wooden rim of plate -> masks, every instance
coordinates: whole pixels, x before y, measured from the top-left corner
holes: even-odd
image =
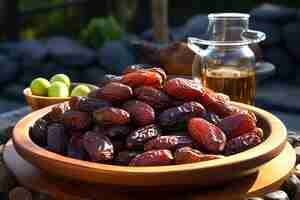
[[[249,167],[252,163],[251,161],[260,157],[260,164],[263,164],[278,155],[283,149],[286,143],[287,137],[287,132],[285,127],[279,119],[270,113],[261,109],[256,107],[234,102],[231,104],[253,111],[260,118],[267,120],[271,135],[270,134],[265,141],[255,147],[240,153],[220,159],[196,163],[176,165],[162,166],[133,167],[104,164],[74,159],[51,152],[35,144],[29,137],[29,127],[33,125],[34,122],[46,113],[49,112],[54,105],[42,109],[34,112],[28,115],[18,122],[15,127],[13,133],[13,141],[16,149],[20,154],[26,158],[31,156],[32,158],[39,157],[39,159],[53,162],[53,164],[62,165],[68,165],[82,170],[87,169],[90,171],[96,171],[100,170],[104,173],[110,174],[111,172],[120,173],[125,173],[132,176],[140,174],[148,175],[160,173],[166,173],[171,174],[179,171],[183,173],[196,170],[203,170],[211,168],[226,168],[230,169],[235,164],[243,165]]]

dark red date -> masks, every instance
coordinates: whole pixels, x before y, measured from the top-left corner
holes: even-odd
[[[151,150],[138,155],[131,160],[129,165],[132,166],[157,166],[168,165],[172,164],[174,157],[173,159],[172,153],[168,150]]]
[[[144,149],[146,151],[156,149],[167,149],[172,151],[177,149],[178,148],[186,146],[193,146],[193,141],[191,137],[187,136],[173,136],[169,135],[171,136],[160,136],[153,139],[149,141],[145,144]]]

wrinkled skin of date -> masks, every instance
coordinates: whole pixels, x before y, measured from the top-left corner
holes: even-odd
[[[83,142],[85,150],[87,151],[91,160],[95,162],[105,162],[110,161],[113,159],[114,149],[113,145],[110,140],[106,136],[100,135],[94,132],[88,131],[90,132],[86,132],[83,138]]]
[[[255,129],[256,125],[256,123],[250,115],[245,113],[236,113],[236,114],[229,116],[221,120],[221,121],[217,126],[223,130],[223,131],[226,135],[228,139],[234,138],[239,136],[252,130]]]
[[[63,122],[66,127],[73,130],[86,130],[90,127],[91,123],[91,116],[87,112],[75,111],[71,110],[64,113],[62,119],[63,117]]]
[[[69,142],[68,146],[68,150],[67,155],[72,158],[82,160],[86,159],[85,158],[85,152],[83,142],[83,136],[81,135],[79,136],[75,135],[73,136],[72,136]]]
[[[216,125],[220,123],[222,119],[217,115],[214,113],[210,112],[206,112],[206,116],[205,114],[204,119],[213,124]]]
[[[162,91],[152,87],[146,86],[142,86],[137,88],[134,90],[134,95],[137,99],[146,103],[153,107],[156,110],[162,110],[167,108],[171,106],[172,104],[171,105],[172,100],[171,99],[167,94]]]
[[[73,110],[85,112],[92,112],[97,109],[98,109],[105,107],[109,107],[113,105],[109,102],[104,100],[88,97],[79,96],[75,96],[71,98],[69,102],[70,108]]]
[[[127,100],[133,96],[133,92],[131,88],[128,86],[124,84],[120,83],[112,82],[113,83],[109,83],[102,88],[101,91],[100,98],[111,102],[122,102]]]
[[[103,108],[95,110],[93,113],[94,120],[99,124],[108,125],[120,125],[128,123],[130,120],[130,114],[125,110],[117,108],[111,107],[105,107],[107,108]]]
[[[178,124],[182,123],[186,124],[186,123],[190,118],[195,117],[201,117],[205,116],[205,109],[200,103],[196,102],[187,102],[180,106],[176,107],[170,108],[162,112],[159,116],[159,124],[164,127],[172,127]]]
[[[148,151],[138,155],[131,160],[129,164],[131,166],[157,166],[168,165],[172,164],[174,157],[173,159],[172,153],[168,150],[151,150],[149,151]]]
[[[119,152],[114,160],[114,163],[120,165],[125,165],[125,166],[129,165],[130,161],[136,156],[139,154],[141,154],[141,152],[131,151],[123,151]]]
[[[182,78],[173,78],[175,79],[168,80],[164,88],[167,94],[180,100],[189,101],[194,101],[199,100],[202,96],[204,92],[204,88],[198,83],[192,80],[190,80]]]
[[[129,86],[133,88],[135,88],[142,85],[147,86],[151,86],[157,88],[161,88],[162,86],[163,80],[160,74],[156,72],[150,71],[140,70],[142,71],[137,71],[123,75],[121,80],[121,84],[122,83]]]
[[[178,149],[175,153],[175,160],[176,164],[184,164],[198,162],[211,160],[223,158],[225,156],[219,155],[207,154],[203,154],[203,153],[195,149],[193,149],[189,147],[185,147]]]
[[[33,141],[34,142],[40,146],[45,146],[47,142],[47,125],[48,125],[47,121],[43,119],[40,119],[36,121],[34,125],[30,128],[30,133],[29,131],[30,137]]]
[[[103,130],[105,135],[112,139],[124,139],[131,133],[132,129],[133,128],[127,125],[114,125],[110,127],[108,127]]]
[[[215,153],[221,153],[224,149],[226,142],[226,136],[221,129],[205,120],[201,118],[193,118],[189,120],[188,127],[189,132],[193,138],[194,139],[203,147],[210,152]]]
[[[141,101],[134,100],[130,100],[123,104],[122,108],[130,113],[130,116],[132,120],[136,125],[141,126],[147,125],[153,123],[155,119],[155,112],[153,108],[149,105]]]
[[[128,149],[138,149],[143,148],[144,144],[148,141],[156,137],[161,135],[161,131],[159,127],[158,126],[153,124],[154,125],[149,125],[138,129],[134,131],[127,137],[126,141],[126,145]]]
[[[56,123],[52,123],[54,124],[49,125],[47,131],[47,149],[51,151],[56,153],[61,154],[65,153],[65,152],[67,148],[67,142],[68,144],[67,138],[65,134],[65,128],[62,124]]]
[[[141,70],[144,70],[152,67],[152,65],[146,64],[135,64],[133,65],[127,66],[122,73],[123,75],[126,74],[134,72]]]
[[[262,140],[261,139],[258,135],[252,132],[253,133],[249,132],[251,133],[247,133],[232,139],[228,141],[225,147],[224,151],[225,155],[230,155],[242,152],[257,145],[261,143]]]
[[[187,136],[175,136],[169,135],[171,136],[159,136],[147,142],[144,146],[144,151],[152,150],[157,149],[167,149],[172,151],[177,149],[181,147],[189,146],[193,146],[193,141],[191,137]]]
[[[48,114],[48,120],[52,122],[62,122],[63,118],[63,114],[71,108],[67,105],[68,104],[62,103],[55,106],[54,106]]]
[[[113,145],[114,149],[114,153],[117,153],[126,149],[126,146],[124,141],[114,139],[110,139],[110,140]]]

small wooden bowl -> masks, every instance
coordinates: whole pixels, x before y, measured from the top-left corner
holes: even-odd
[[[23,93],[25,97],[27,103],[32,109],[34,111],[48,106],[60,103],[70,100],[71,97],[49,97],[33,95],[31,92],[30,88],[25,88],[23,91]],[[94,90],[98,88],[97,86],[91,84],[81,83],[73,83],[71,86],[70,90],[71,90],[79,84],[83,84],[87,86],[92,90]]]
[[[259,145],[241,153],[230,156],[220,159],[202,162],[187,164],[166,166],[134,167],[111,165],[78,160],[56,154],[36,145],[30,138],[29,133],[29,127],[33,125],[36,121],[51,110],[52,106],[33,112],[18,122],[13,131],[13,142],[18,153],[25,159],[30,162],[35,166],[50,174],[65,178],[78,180],[82,182],[97,183],[108,185],[144,187],[149,186],[153,187],[157,186],[160,188],[172,188],[178,186],[188,186],[205,187],[223,184],[234,179],[246,176],[255,172],[263,165],[275,157],[282,151],[286,144],[287,136],[287,132],[285,127],[281,121],[270,113],[255,107],[238,103],[233,104],[252,111],[257,115],[259,125],[264,131],[266,139]]]

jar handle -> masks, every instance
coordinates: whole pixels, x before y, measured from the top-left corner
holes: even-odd
[[[245,39],[246,40],[250,41],[250,43],[258,43],[266,39],[266,34],[260,31],[250,30],[246,30],[241,33],[241,37]]]

